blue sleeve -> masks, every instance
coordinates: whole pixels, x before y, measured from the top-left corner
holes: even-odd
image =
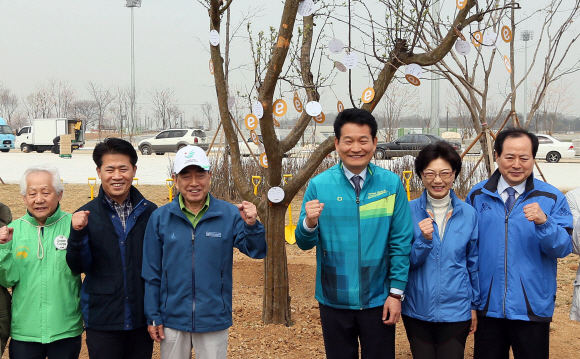
[[[315,230],[311,231],[307,231],[304,227],[303,223],[306,216],[305,208],[305,204],[309,201],[316,199],[317,195],[315,186],[312,180],[306,190],[303,200],[300,216],[295,230],[296,244],[303,250],[308,250],[312,248],[317,245],[319,237],[319,230],[320,226],[317,226]]]
[[[159,218],[154,212],[148,222],[144,238],[143,251],[142,276],[145,283],[144,292],[144,310],[148,325],[159,325],[163,323],[160,311],[160,291],[162,271],[163,244],[158,232],[158,226]]]
[[[564,196],[560,193],[558,196],[556,204],[552,207],[551,213],[545,213],[547,216],[547,221],[540,225],[536,225],[536,234],[540,244],[541,250],[550,257],[555,258],[561,258],[565,257],[572,252],[572,239],[573,217],[570,211],[569,206]]]
[[[238,213],[235,213],[235,227],[236,231],[234,241],[234,246],[241,252],[252,258],[260,259],[266,257],[267,253],[267,246],[264,226],[258,221],[253,225],[247,225]]]
[[[413,235],[413,222],[407,195],[400,181],[397,181],[397,190],[393,214],[391,218],[391,224],[388,236],[388,250],[390,262],[389,263],[389,269],[390,287],[402,290],[404,291],[408,278],[408,274],[410,265],[409,260]]]
[[[417,268],[423,265],[430,253],[433,248],[433,244],[432,240],[426,240],[421,233],[414,238],[411,249],[410,260],[410,268],[412,269]]]
[[[471,309],[473,310],[477,310],[481,301],[480,300],[480,290],[478,273],[479,269],[478,246],[478,219],[476,214],[474,214],[473,219],[474,225],[466,251],[467,259],[467,268],[469,275],[472,292]]]
[[[66,259],[68,265],[71,271],[76,274],[87,273],[91,267],[92,261],[92,257],[89,244],[89,235],[88,226],[90,225],[90,221],[89,224],[79,231],[73,229],[71,224],[70,234],[67,248]]]

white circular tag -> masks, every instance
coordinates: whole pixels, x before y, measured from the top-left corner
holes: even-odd
[[[298,13],[304,17],[309,16],[314,12],[314,4],[312,0],[304,0],[299,3],[298,9]]]
[[[220,36],[217,30],[211,30],[210,33],[209,37],[211,46],[212,45],[215,46],[219,45],[220,41]]]
[[[306,111],[308,114],[309,115],[314,117],[320,115],[321,111],[322,113],[322,108],[319,102],[313,101],[306,103]]]
[[[340,54],[343,50],[344,46],[341,40],[335,38],[330,41],[328,45],[329,51],[334,54]]]
[[[496,33],[488,33],[484,35],[483,42],[484,45],[489,47],[493,50],[496,46],[496,42],[498,37],[498,34]]]
[[[345,55],[344,60],[343,59],[344,64],[347,69],[352,69],[356,67],[357,63],[357,58],[356,54],[351,52],[351,53]]]
[[[59,250],[66,250],[68,242],[68,238],[62,235],[58,235],[54,240],[54,243],[55,247]]]
[[[458,39],[455,44],[455,49],[459,54],[464,55],[465,55],[469,54],[470,50],[470,44],[468,41],[464,41],[460,39]]]
[[[280,187],[273,187],[269,189],[268,194],[268,198],[271,202],[276,203],[280,203],[284,198],[284,190]]]
[[[254,105],[253,106],[253,114],[259,119],[263,118],[264,110],[262,105],[259,101],[255,101]]]

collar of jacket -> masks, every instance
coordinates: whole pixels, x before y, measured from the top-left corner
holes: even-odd
[[[368,175],[372,176],[374,173],[374,171],[377,166],[371,163],[369,163],[367,167],[367,175]],[[344,173],[344,168],[342,160],[341,162],[340,160],[338,165],[340,169],[340,170],[346,179],[346,175]],[[348,179],[346,180],[350,182]],[[366,179],[365,182],[366,184]]]
[[[217,200],[209,193],[207,194],[210,196],[209,207],[206,212],[198,222],[198,224],[205,220],[209,218],[221,216],[224,215],[222,211],[219,207]],[[174,197],[171,203],[167,204],[169,211],[173,214],[182,218],[193,226],[181,209],[179,201],[179,194]]]
[[[498,169],[497,169],[488,180],[483,187],[486,190],[490,192],[490,194],[494,194],[497,190],[498,183],[501,176],[501,174]],[[532,191],[534,188],[534,176],[533,171],[528,178],[526,180],[525,193]]]
[[[141,193],[140,194],[139,190],[132,185],[130,189],[130,198],[133,208],[134,209],[141,202],[145,199]],[[105,197],[105,195],[102,185],[99,190],[99,193],[97,199],[104,203],[109,207],[111,207],[110,206]]]
[[[453,209],[453,215],[457,212],[462,211],[462,201],[458,198],[453,189],[450,189],[450,198]],[[421,208],[426,211],[427,209],[427,200],[428,202],[427,193],[428,193],[426,189],[425,188],[420,198]]]
[[[56,222],[62,218],[62,217],[67,215],[67,213],[61,210],[60,206],[60,202],[55,212],[49,217],[48,217],[43,226],[48,226]],[[36,220],[29,212],[28,209],[25,215],[24,215],[22,219],[31,224],[37,226],[41,226]]]

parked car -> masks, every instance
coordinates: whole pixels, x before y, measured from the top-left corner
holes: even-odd
[[[574,147],[572,143],[562,142],[558,140],[551,136],[542,134],[537,134],[539,142],[538,150],[536,155],[536,159],[545,159],[547,162],[556,163],[562,158],[574,158],[575,154]]]
[[[447,141],[439,136],[427,134],[407,134],[392,142],[378,144],[375,153],[375,159],[389,159],[393,157],[401,157],[407,155],[417,156],[420,151],[428,145],[440,141],[444,141],[450,143],[459,153],[461,150],[461,145],[459,142]]]
[[[202,129],[171,129],[159,132],[155,137],[145,139],[139,142],[138,147],[139,151],[144,155],[150,155],[154,153],[158,155],[162,155],[166,152],[176,152],[180,149],[188,145],[194,145],[206,150],[210,146],[206,141],[207,135]]]

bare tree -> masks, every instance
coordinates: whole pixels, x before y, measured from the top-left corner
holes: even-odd
[[[104,124],[105,118],[108,113],[110,109],[111,104],[115,98],[115,95],[111,93],[110,89],[103,89],[101,85],[96,84],[90,81],[87,89],[90,95],[92,96],[97,107],[98,134],[99,141],[101,139],[102,129],[104,128]]]
[[[420,103],[418,96],[418,89],[410,84],[404,85],[394,80],[388,89],[379,108],[379,111],[375,111],[380,133],[384,141],[389,142],[395,140],[398,136],[398,130],[401,126],[401,121],[403,117],[407,116],[414,110],[419,107]]]
[[[563,65],[573,45],[580,35],[580,31],[570,36],[570,28],[572,24],[580,16],[580,0],[551,0],[550,4],[543,10],[546,17],[540,33],[540,39],[538,45],[542,42],[542,38],[546,37],[547,53],[544,59],[541,78],[532,97],[531,107],[526,119],[524,127],[528,128],[535,113],[539,108],[546,95],[551,84],[557,81],[563,77],[580,70],[580,59],[577,59],[571,66],[565,67]],[[558,17],[562,12],[567,13],[567,17],[558,25],[557,21]],[[537,55],[537,51],[534,55],[534,62]]]
[[[314,16],[320,17],[321,25],[336,17],[337,4],[322,2],[319,13],[303,17],[299,32],[300,43],[292,39],[296,21],[299,0],[284,0],[279,29],[262,38],[262,46],[257,42],[250,41],[253,51],[255,85],[250,96],[255,96],[265,111],[259,125],[263,139],[268,167],[263,170],[264,183],[269,187],[279,185],[282,181],[282,161],[284,154],[296,145],[312,119],[305,111],[301,113],[296,125],[285,139],[279,141],[274,130],[272,107],[276,88],[281,81],[288,83],[292,90],[299,88],[305,92],[307,101],[320,101],[319,89],[332,83],[332,69],[329,74],[321,68],[322,58],[326,58],[325,47],[320,43],[322,35],[314,34]],[[228,108],[228,89],[224,69],[224,62],[219,45],[210,47],[220,117],[231,153],[232,177],[242,198],[257,204],[260,217],[265,224],[269,252],[264,265],[264,287],[262,320],[267,324],[274,323],[291,324],[290,303],[284,235],[285,214],[289,203],[313,174],[321,162],[334,148],[334,136],[330,137],[320,145],[289,183],[284,186],[284,200],[280,203],[271,203],[264,197],[256,197],[249,182],[243,175],[237,133]],[[421,40],[418,33],[423,25],[430,1],[407,1],[403,7],[403,0],[382,0],[387,12],[386,23],[378,33],[384,40],[381,44],[375,35],[376,21],[372,20],[370,11],[363,13],[368,25],[359,32],[367,31],[367,37],[374,40],[368,47],[370,53],[363,51],[368,48],[356,49],[362,57],[366,56],[376,64],[367,66],[375,94],[375,98],[361,107],[372,112],[381,99],[401,66],[413,63],[423,66],[429,66],[441,60],[451,49],[457,37],[455,28],[462,28],[475,21],[483,21],[486,11],[469,14],[476,5],[476,0],[467,0],[466,6],[457,12],[446,33],[437,46],[426,52],[416,53]],[[222,17],[234,1],[207,0],[200,2],[208,7],[210,19],[210,29],[220,32]],[[347,21],[354,17],[350,8],[351,2],[364,9],[367,5],[362,1],[348,0],[348,10],[343,7]],[[400,26],[401,18],[413,22],[413,26]],[[351,52],[356,51],[350,40],[346,48]],[[377,43],[384,49],[380,54],[374,47]],[[351,90],[350,97],[354,107],[355,101]],[[285,65],[287,58],[294,60]]]
[[[98,120],[98,106],[96,102],[91,100],[80,100],[74,102],[73,107],[73,116],[77,118],[84,119],[86,127],[93,126]]]
[[[14,94],[11,93],[10,89],[4,87],[2,83],[0,83],[0,116],[6,120],[8,124],[12,126],[12,119],[14,115],[18,109],[19,103],[18,97]]]
[[[213,108],[212,104],[208,102],[204,102],[201,106],[201,110],[203,118],[203,119],[207,125],[207,130],[213,130]]]
[[[170,88],[164,89],[153,89],[150,93],[150,98],[154,106],[154,115],[157,121],[157,127],[161,129],[173,128],[172,120],[175,113],[175,107],[174,90]]]
[[[47,88],[42,86],[38,86],[37,91],[32,93],[27,96],[24,102],[24,110],[29,118],[33,119],[36,118],[48,118],[52,117],[53,113],[53,101],[51,92]]]
[[[49,96],[52,101],[52,105],[54,109],[54,113],[56,117],[61,118],[66,118],[73,115],[73,105],[76,99],[76,90],[71,87],[66,81],[62,81],[54,79],[50,79],[47,87],[46,88],[50,94]]]

